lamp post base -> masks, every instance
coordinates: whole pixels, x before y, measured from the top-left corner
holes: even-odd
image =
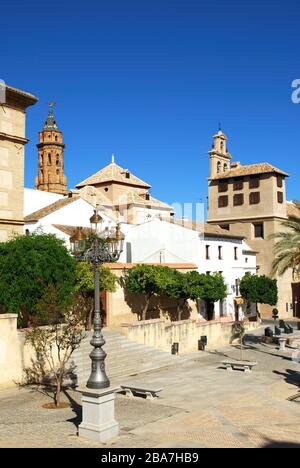
[[[95,441],[102,442],[112,439],[118,436],[119,432],[119,425],[115,418],[115,393],[120,387],[111,387],[99,390],[94,390],[86,387],[82,387],[77,390],[82,394],[82,421],[79,427],[79,437],[81,437]]]

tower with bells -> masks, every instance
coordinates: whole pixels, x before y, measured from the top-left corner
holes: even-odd
[[[226,136],[219,126],[219,131],[214,135],[213,140],[213,144],[212,149],[209,153],[210,159],[210,177],[212,178],[230,170],[231,155],[228,151],[227,146],[227,140],[228,140]]]
[[[38,152],[38,175],[36,178],[36,189],[65,195],[67,192],[67,180],[64,174],[64,153],[63,134],[58,128],[53,110],[54,104],[52,101],[49,105],[49,109],[48,116],[43,129],[39,133],[39,143],[37,144]]]

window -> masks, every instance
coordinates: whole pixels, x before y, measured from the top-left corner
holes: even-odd
[[[209,260],[210,258],[210,254],[209,249],[210,251],[210,246],[208,245],[206,245],[206,260]]]
[[[257,238],[264,238],[264,225],[263,223],[259,223],[254,225],[254,237]]]
[[[240,206],[244,204],[244,195],[242,194],[235,194],[233,198],[233,205],[236,206]]]
[[[104,190],[105,190],[106,193],[109,189],[107,187],[106,186]]]
[[[228,188],[228,184],[226,183],[220,183],[218,186],[218,191],[219,193],[223,192],[227,192]]]
[[[220,225],[220,227],[221,228],[228,231],[230,230],[230,225],[228,224],[224,224]]]
[[[49,152],[48,157],[48,164],[51,164],[51,155]]]
[[[249,184],[249,189],[252,189],[259,188],[260,184],[260,180],[257,176],[253,177],[254,176],[250,177]]]
[[[228,205],[228,196],[220,196],[218,199],[218,207],[220,208],[229,206]]]
[[[221,260],[222,260],[222,246],[218,246],[218,259]]]
[[[241,190],[243,189],[244,183],[243,185],[243,180],[235,180],[233,184],[233,189],[234,191]]]
[[[59,169],[56,169],[56,175],[59,175]]]
[[[278,203],[282,204],[283,202],[283,192],[277,192],[277,199]]]
[[[260,192],[251,192],[249,196],[249,202],[251,205],[255,204],[259,204],[260,202]]]
[[[282,188],[283,186],[283,178],[281,176],[277,176],[277,186],[278,188]]]
[[[223,171],[226,172],[227,172],[228,169],[228,165],[225,163],[223,167]]]
[[[59,164],[59,154],[56,154],[56,166],[60,165]]]
[[[220,173],[221,171],[221,163],[219,160],[217,163],[217,173]]]
[[[235,281],[235,290],[236,296],[239,296],[240,294],[240,281],[241,280],[237,279]]]
[[[56,134],[55,139],[55,141],[58,141],[58,136]]]
[[[238,248],[236,247],[234,247],[234,260],[238,260]]]
[[[128,172],[126,172],[125,175],[128,180],[130,177],[130,173]]]
[[[148,202],[150,199],[150,194],[148,193],[147,192],[145,198]]]

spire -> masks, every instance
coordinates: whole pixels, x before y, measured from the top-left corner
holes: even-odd
[[[47,119],[45,123],[44,129],[49,130],[58,130],[53,110],[53,108],[55,105],[54,101],[49,103],[49,108],[48,115]]]

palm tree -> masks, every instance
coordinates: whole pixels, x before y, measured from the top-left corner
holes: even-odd
[[[269,239],[278,239],[274,247],[274,251],[275,257],[273,261],[271,275],[273,276],[277,275],[282,276],[288,269],[292,268],[293,280],[300,276],[300,202],[295,201],[294,204],[299,211],[299,216],[297,213],[289,215],[287,220],[282,222],[282,226],[288,229],[285,231],[279,232],[269,236]]]

